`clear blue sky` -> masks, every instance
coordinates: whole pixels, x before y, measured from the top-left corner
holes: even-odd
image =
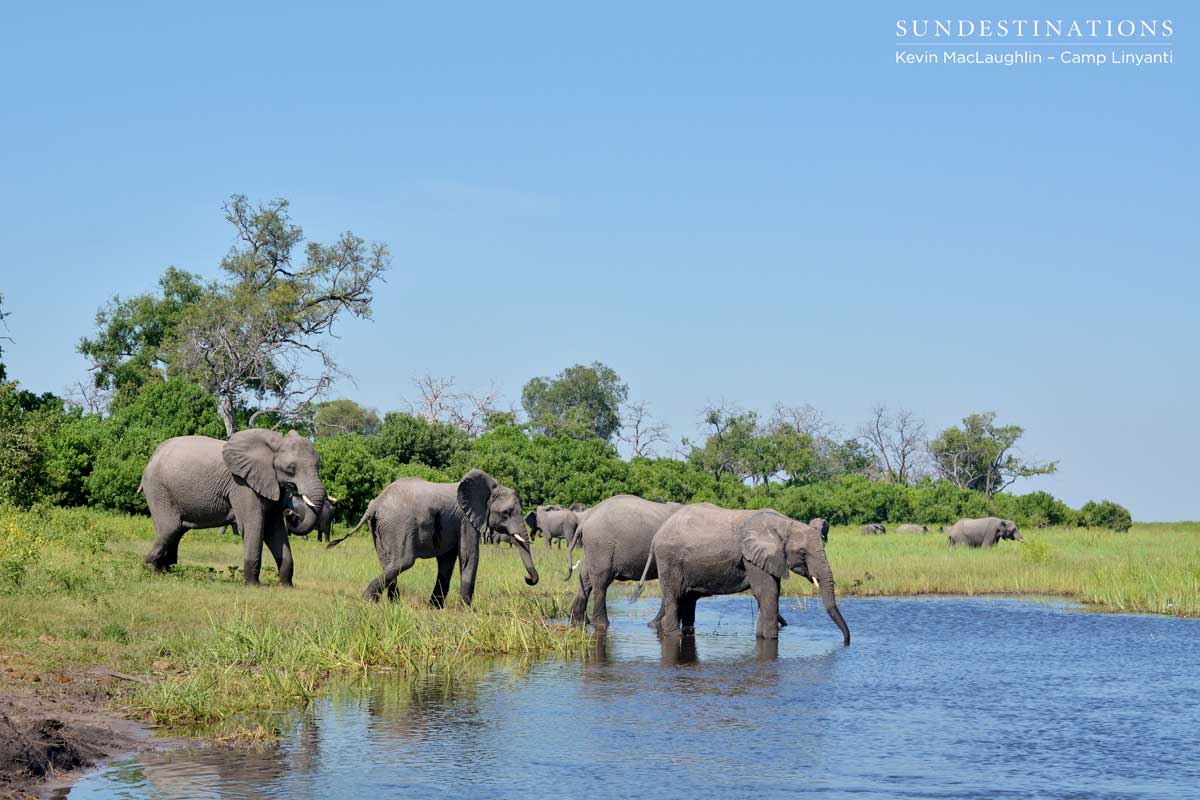
[[[1164,67],[904,67],[894,64],[896,16],[963,16],[965,4],[800,4],[621,4],[507,3],[316,8],[293,3],[128,7],[105,3],[9,9],[0,37],[0,206],[10,374],[30,389],[58,391],[84,376],[87,364],[73,349],[107,298],[149,290],[168,264],[212,276],[232,238],[219,208],[230,193],[287,198],[310,239],[328,241],[344,228],[391,245],[395,268],[377,296],[375,321],[345,324],[337,351],[358,382],[336,392],[383,410],[399,408],[415,374],[453,375],[464,388],[496,381],[512,403],[529,377],[597,359],[611,364],[679,435],[693,434],[698,407],[722,398],[765,412],[777,401],[814,404],[849,431],[880,401],[913,408],[934,432],[977,409],[1025,426],[1024,454],[1060,461],[1060,473],[1025,485],[1056,492],[1073,504],[1104,496],[1125,502],[1139,519],[1200,519],[1195,460],[1199,446],[1197,69],[1190,5],[1158,2],[1152,16],[1175,19],[1176,64]],[[1063,2],[1057,16],[1151,16],[1142,4]],[[1013,2],[987,8],[992,16],[1036,16],[1042,4]]]

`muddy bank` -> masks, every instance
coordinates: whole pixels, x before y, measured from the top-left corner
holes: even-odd
[[[122,681],[108,673],[98,672],[41,674],[7,673],[0,676],[0,798],[37,797],[48,781],[61,782],[77,770],[89,767],[104,759],[149,746],[149,730],[139,723],[120,717],[109,708],[109,702],[120,693]]]

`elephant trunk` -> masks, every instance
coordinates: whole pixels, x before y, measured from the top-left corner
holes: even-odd
[[[539,581],[539,575],[533,561],[528,541],[523,538],[516,540],[516,544],[518,552],[527,572],[527,576],[525,579],[526,584],[530,586],[536,585]]]
[[[291,533],[306,535],[317,527],[320,513],[327,500],[327,492],[319,477],[307,480],[297,480],[295,493],[299,501],[292,504],[294,509],[303,511],[302,516],[295,524],[290,526]]]
[[[835,596],[833,574],[826,556],[822,553],[815,561],[813,573],[818,585],[824,606],[830,617],[842,632],[845,647],[850,644],[850,634],[849,629],[836,603]]]

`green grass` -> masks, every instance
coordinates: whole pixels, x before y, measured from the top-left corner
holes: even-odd
[[[331,551],[314,541],[295,540],[296,589],[280,589],[273,566],[264,567],[264,588],[245,588],[230,567],[241,564],[240,541],[212,530],[189,532],[181,546],[181,565],[163,576],[143,568],[141,558],[153,537],[149,520],[86,510],[49,508],[31,512],[0,510],[0,658],[42,674],[96,667],[151,679],[145,684],[133,682],[117,701],[163,725],[206,735],[272,735],[268,712],[298,708],[339,682],[377,671],[419,673],[474,666],[487,657],[577,657],[588,650],[588,634],[546,621],[564,618],[576,584],[562,582],[566,554],[536,544],[533,549],[543,581],[527,588],[518,554],[506,546],[484,548],[473,608],[464,608],[458,598],[456,576],[446,610],[436,612],[425,605],[435,577],[434,561],[424,559],[400,578],[401,599],[393,603],[367,604],[358,595],[380,569],[368,536],[360,534]],[[941,534],[860,536],[857,526],[833,529],[828,548],[840,595],[1007,594],[1072,597],[1101,610],[1200,616],[1200,523],[1137,525],[1128,533],[1070,529],[1030,530],[1025,545],[1007,542],[991,550],[950,549]],[[786,594],[811,596],[811,586],[795,578],[784,583]]]

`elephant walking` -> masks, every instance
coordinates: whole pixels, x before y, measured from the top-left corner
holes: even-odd
[[[827,612],[842,632],[845,645],[849,645],[851,635],[835,601],[834,578],[826,556],[819,528],[789,518],[772,510],[730,510],[704,503],[689,506],[673,515],[656,531],[635,598],[640,594],[649,575],[656,568],[662,594],[660,631],[669,637],[694,630],[696,603],[701,597],[738,593],[750,588],[759,605],[756,638],[775,639],[778,635],[780,581],[791,572],[812,580],[819,590]]]
[[[155,527],[156,540],[144,560],[161,572],[178,562],[178,546],[186,531],[235,523],[243,541],[243,581],[248,584],[258,584],[264,542],[277,563],[281,585],[291,586],[294,567],[288,537],[291,533],[306,534],[317,525],[317,511],[326,501],[326,491],[319,477],[320,460],[312,444],[292,430],[286,436],[270,430],[250,429],[234,433],[227,442],[204,436],[175,437],[160,444],[145,467],[139,489],[145,496]],[[293,503],[298,497],[304,505]]]
[[[526,516],[525,521],[534,537],[539,531],[544,534],[547,549],[550,549],[556,540],[560,549],[564,541],[569,542],[574,536],[580,520],[580,515],[573,510],[557,505],[540,505]]]
[[[511,536],[527,571],[526,584],[536,585],[539,577],[530,553],[520,502],[514,490],[499,484],[482,470],[472,469],[458,483],[435,483],[412,477],[401,478],[386,487],[371,503],[355,528],[327,546],[333,547],[345,540],[365,524],[369,525],[383,573],[372,581],[363,592],[364,599],[377,600],[386,588],[389,599],[396,597],[398,576],[413,565],[417,558],[436,558],[439,572],[429,601],[434,607],[443,608],[456,560],[460,570],[460,595],[465,604],[470,605],[474,593],[481,535],[486,532]]]
[[[587,605],[590,596],[594,594],[591,620],[597,631],[606,631],[609,625],[606,601],[608,587],[616,580],[634,581],[640,578],[655,533],[666,520],[683,506],[677,503],[659,503],[623,493],[609,498],[589,509],[569,543],[567,556],[568,580],[576,566],[580,566],[579,586],[570,611],[571,624],[582,625],[587,621]],[[582,560],[576,565],[571,565],[574,551],[581,543],[585,548]]]
[[[989,517],[977,519],[961,519],[945,531],[948,535],[948,542],[951,546],[962,545],[973,548],[986,548],[994,546],[997,542],[1004,539],[1023,542],[1023,538],[1015,521]]]

